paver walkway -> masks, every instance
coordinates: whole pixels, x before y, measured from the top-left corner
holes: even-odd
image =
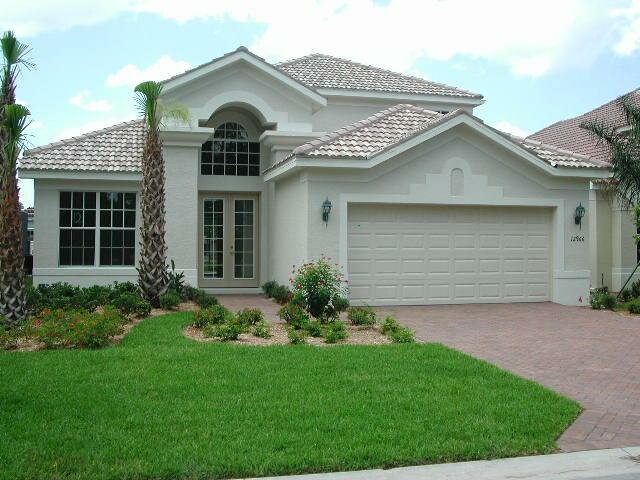
[[[421,340],[440,342],[542,384],[580,402],[585,409],[579,418],[559,439],[559,446],[566,451],[633,446],[640,445],[640,318],[606,311],[597,311],[583,307],[570,307],[549,303],[532,304],[460,305],[379,308],[380,314],[393,313],[403,323],[414,329]]]

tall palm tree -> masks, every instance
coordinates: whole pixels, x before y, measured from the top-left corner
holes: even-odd
[[[159,299],[166,291],[168,286],[165,231],[165,168],[162,150],[162,141],[160,137],[160,128],[165,120],[171,118],[189,123],[189,115],[187,109],[181,105],[164,103],[161,98],[163,86],[159,82],[147,81],[135,86],[136,100],[139,111],[143,117],[146,131],[142,162],[141,208],[142,224],[140,228],[141,238],[141,254],[138,268],[139,284],[144,296],[155,306],[159,305]]]
[[[25,143],[25,131],[28,125],[29,110],[21,104],[10,104],[4,106],[2,128],[5,133],[5,143],[3,153],[3,170],[10,174],[3,180],[3,188],[0,197],[0,313],[9,324],[17,324],[26,319],[25,277],[24,268],[24,256],[22,240],[22,219],[20,212],[19,191],[16,172],[17,159]]]
[[[611,192],[615,194],[623,207],[628,208],[640,204],[640,107],[633,102],[632,97],[628,95],[620,98],[617,102],[618,107],[623,115],[629,128],[622,129],[613,125],[609,125],[601,121],[592,121],[584,123],[580,126],[590,132],[598,143],[605,146],[610,154],[612,178],[607,184]]]
[[[16,81],[21,66],[34,67],[26,57],[30,50],[28,46],[18,41],[11,31],[4,33],[0,41],[3,59],[2,69],[0,73],[0,314],[11,324],[19,323],[26,318],[25,284],[24,273],[24,256],[22,248],[22,223],[20,214],[19,193],[16,168],[18,156],[24,144],[25,130],[29,113],[25,107],[15,104]]]

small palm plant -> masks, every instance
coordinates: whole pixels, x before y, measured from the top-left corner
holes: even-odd
[[[24,270],[24,254],[22,248],[22,220],[20,214],[19,192],[16,167],[18,158],[25,142],[25,130],[28,125],[29,112],[24,106],[15,104],[16,79],[19,73],[19,66],[34,67],[26,58],[30,48],[17,40],[13,32],[5,32],[0,40],[0,46],[3,57],[3,65],[0,74],[0,250],[0,316],[12,325],[22,322],[26,317],[25,283]]]
[[[140,287],[144,295],[154,306],[158,306],[160,298],[167,290],[168,282],[166,258],[167,248],[165,238],[165,170],[160,133],[160,129],[166,119],[173,119],[188,123],[189,119],[188,109],[180,105],[164,103],[161,98],[163,86],[159,82],[147,81],[135,86],[136,100],[139,111],[144,120],[146,131],[142,162],[141,209],[142,224],[140,228],[141,238],[141,251],[138,269]]]

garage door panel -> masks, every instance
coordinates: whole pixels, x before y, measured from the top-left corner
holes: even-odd
[[[370,206],[361,205],[349,208],[348,235],[348,266],[352,300],[356,303],[385,304],[402,304],[543,301],[549,299],[551,263],[550,259],[551,215],[550,209],[489,207],[453,207],[380,205]]]

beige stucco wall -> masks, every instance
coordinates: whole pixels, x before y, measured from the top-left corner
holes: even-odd
[[[117,281],[121,282],[128,281],[137,282],[137,273],[134,267],[109,267],[59,266],[58,252],[59,248],[59,191],[126,191],[138,193],[137,198],[138,207],[140,200],[139,191],[139,183],[134,181],[101,181],[78,178],[61,180],[49,179],[36,179],[34,183],[35,230],[34,235],[34,284],[46,283],[65,282],[82,286],[88,286],[96,284],[107,284]],[[136,229],[136,263],[139,256],[139,234]],[[136,227],[140,226],[140,212],[138,208],[136,219]]]
[[[590,279],[589,234],[589,217],[584,218],[582,229],[575,225],[573,214],[578,203],[588,205],[589,185],[588,179],[558,178],[550,175],[463,127],[459,127],[367,171],[310,170],[300,178],[308,190],[307,218],[309,227],[306,232],[297,231],[297,240],[289,242],[304,244],[304,235],[308,238],[307,260],[327,255],[338,260],[346,271],[346,210],[350,202],[370,202],[441,203],[545,206],[554,210],[553,221],[553,281],[556,300],[565,303],[579,304],[588,297]],[[449,191],[450,173],[454,167],[462,169],[468,185],[462,197],[452,198]],[[326,196],[333,202],[333,208],[329,223],[325,225],[321,220],[320,207]],[[571,241],[575,235],[584,235],[584,241]],[[281,205],[276,205],[276,215],[280,214]]]

